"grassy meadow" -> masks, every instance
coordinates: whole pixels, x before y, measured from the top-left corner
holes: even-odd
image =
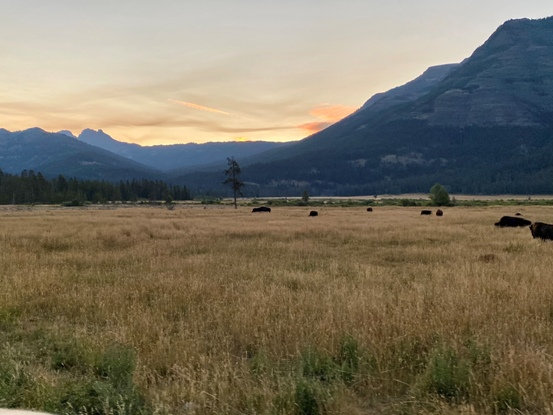
[[[94,208],[69,209],[55,208],[0,208],[0,407],[32,408],[63,414],[324,414],[471,414],[504,413],[553,414],[553,244],[532,239],[529,229],[498,229],[492,225],[500,216],[521,211],[528,219],[553,223],[553,208],[540,206],[446,208],[444,218],[419,216],[420,208],[378,207],[370,214],[363,208],[318,208],[320,217],[308,218],[309,207],[274,208],[271,214],[251,214],[249,208],[177,206],[173,211],[160,207],[106,209]]]

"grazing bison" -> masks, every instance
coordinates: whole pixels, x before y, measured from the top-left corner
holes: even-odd
[[[545,240],[553,240],[553,225],[540,222],[536,222],[530,225],[531,235],[532,233],[533,238],[539,238]]]
[[[521,216],[523,215],[519,212],[518,212],[514,215],[517,216]]]
[[[432,213],[432,211],[430,210],[421,210],[421,215],[431,215]]]
[[[318,216],[318,212],[316,211],[310,211],[309,216],[309,217],[313,217]]]
[[[259,212],[271,212],[271,208],[269,207],[263,206],[259,206],[261,207],[256,207],[252,209],[252,213]]]
[[[495,226],[504,227],[522,227],[529,226],[532,222],[528,220],[520,217],[504,216],[496,223],[495,222]]]
[[[443,211],[440,209],[439,208],[436,212],[436,216],[441,216],[439,217],[443,216]]]
[[[373,208],[371,207],[367,207],[366,211],[367,209],[367,212],[372,212],[373,210]]]

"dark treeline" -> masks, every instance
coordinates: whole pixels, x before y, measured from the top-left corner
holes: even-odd
[[[19,176],[5,173],[0,170],[0,204],[56,203],[60,203],[68,201],[89,202],[94,203],[112,201],[163,200],[167,201],[174,200],[187,200],[191,198],[186,186],[170,185],[162,181],[141,179],[139,180],[123,181],[116,183],[94,180],[81,180],[73,178],[67,179],[61,175],[53,179],[47,179],[40,173],[24,170]]]

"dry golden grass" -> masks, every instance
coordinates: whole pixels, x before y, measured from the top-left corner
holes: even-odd
[[[54,391],[85,374],[53,365],[48,342],[77,342],[86,350],[104,350],[116,343],[136,353],[135,383],[150,412],[184,414],[279,414],[474,413],[553,413],[553,244],[532,239],[528,229],[497,229],[492,225],[501,215],[514,213],[515,208],[445,208],[445,217],[421,217],[417,208],[377,208],[370,214],[362,208],[322,208],[318,218],[307,218],[308,208],[275,208],[271,214],[251,214],[249,208],[177,208],[171,211],[156,207],[111,210],[75,209],[0,210],[0,336],[4,349],[25,348],[24,357],[14,357],[36,381],[20,402],[47,411]],[[524,206],[522,213],[530,219],[553,223],[552,208]]]

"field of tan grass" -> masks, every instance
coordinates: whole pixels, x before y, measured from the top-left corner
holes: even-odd
[[[61,413],[112,414],[268,414],[553,413],[553,244],[532,239],[528,229],[498,229],[492,225],[502,214],[513,214],[517,208],[446,208],[444,217],[421,217],[417,208],[382,207],[369,214],[364,208],[322,208],[319,217],[307,218],[308,208],[275,208],[271,214],[251,214],[249,209],[178,207],[172,211],[161,208],[0,210],[0,407],[22,407]],[[519,210],[529,219],[553,223],[553,208],[522,206]]]

